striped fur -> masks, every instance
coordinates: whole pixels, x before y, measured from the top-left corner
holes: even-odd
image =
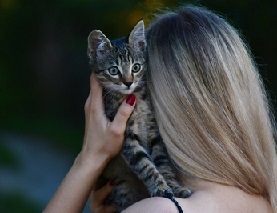
[[[144,33],[134,33],[135,30],[144,30],[140,21],[131,33],[129,37],[116,40],[111,42],[99,31],[93,31],[89,37],[89,43],[88,54],[93,71],[96,75],[102,84],[104,89],[103,96],[106,115],[112,121],[120,104],[128,94],[135,93],[137,98],[135,109],[128,121],[125,136],[124,144],[121,153],[108,164],[99,181],[104,183],[108,180],[114,180],[116,184],[112,193],[106,200],[107,204],[114,204],[119,212],[134,203],[144,198],[154,196],[164,197],[165,193],[172,190],[175,196],[184,198],[190,196],[190,191],[185,189],[177,182],[176,177],[164,144],[159,134],[148,92],[144,73],[146,72],[145,51],[146,43],[144,37]],[[109,68],[115,66],[120,70],[116,76],[109,74]],[[141,65],[141,70],[136,73],[132,73],[132,66],[137,63]],[[134,87],[124,87],[124,82],[131,82]],[[143,37],[135,38],[129,38],[133,35],[143,35]],[[144,47],[141,45],[144,41]]]

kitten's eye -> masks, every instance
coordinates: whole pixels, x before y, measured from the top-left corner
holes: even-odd
[[[133,73],[136,73],[140,71],[141,67],[141,65],[137,63],[134,64],[132,69]]]
[[[114,67],[110,67],[108,70],[111,75],[117,75],[119,71],[117,67],[113,66]]]

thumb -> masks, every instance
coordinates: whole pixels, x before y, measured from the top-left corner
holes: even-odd
[[[121,105],[119,108],[117,113],[111,125],[111,128],[117,130],[117,132],[121,132],[122,130],[122,134],[125,131],[126,127],[126,123],[134,109],[136,98],[137,97],[133,94],[130,94],[126,99]]]

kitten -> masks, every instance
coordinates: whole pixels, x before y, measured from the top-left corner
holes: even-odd
[[[168,155],[164,144],[159,134],[147,87],[145,73],[147,71],[146,64],[146,42],[143,21],[139,21],[128,37],[110,41],[101,31],[97,30],[92,31],[88,38],[88,55],[92,69],[103,86],[103,96],[106,116],[112,121],[117,111],[119,106],[126,97],[127,94],[134,94],[137,96],[135,109],[128,121],[125,135],[125,139],[121,153],[108,164],[99,181],[113,180],[115,184],[113,191],[106,200],[108,204],[113,204],[117,207],[117,211],[123,210],[134,203],[144,198],[151,197],[168,197],[173,196],[186,198],[190,195],[190,191],[183,188],[177,181]]]

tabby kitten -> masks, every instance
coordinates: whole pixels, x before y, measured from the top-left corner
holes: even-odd
[[[91,32],[88,38],[88,55],[92,69],[103,86],[103,97],[106,116],[112,121],[119,107],[126,95],[134,93],[137,96],[135,108],[128,121],[125,135],[125,139],[121,153],[108,164],[99,181],[113,180],[115,184],[113,191],[106,200],[108,204],[113,204],[117,207],[117,211],[123,210],[134,203],[144,198],[152,196],[165,197],[175,196],[184,198],[190,196],[190,191],[185,189],[179,185],[173,170],[164,144],[159,134],[150,100],[145,77],[146,67],[145,55],[146,53],[146,42],[143,21],[139,21],[128,37],[110,41],[100,30],[95,30]]]

